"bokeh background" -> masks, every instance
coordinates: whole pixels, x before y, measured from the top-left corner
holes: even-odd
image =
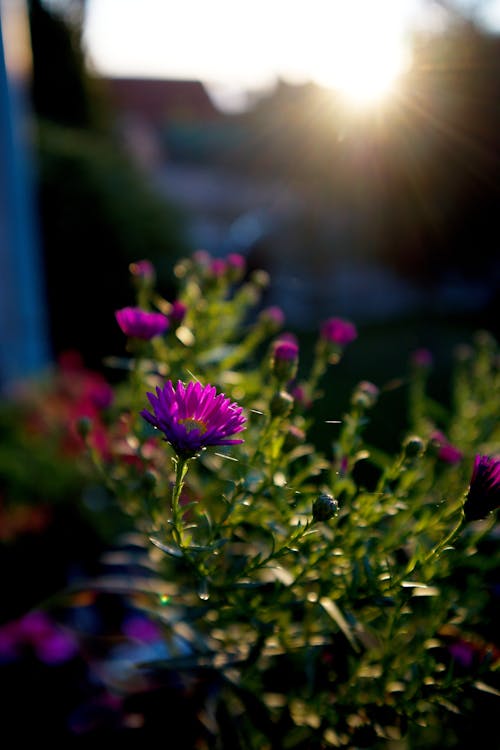
[[[367,428],[367,441],[396,450],[405,426],[404,379],[412,353],[424,347],[433,357],[428,391],[445,405],[449,396],[449,377],[456,349],[482,328],[500,334],[500,1],[335,0],[227,2],[142,0],[0,0],[0,525],[1,600],[0,651],[3,680],[12,690],[5,715],[18,734],[29,714],[38,733],[66,737],[69,715],[72,733],[110,726],[121,714],[86,661],[71,651],[73,644],[56,639],[50,622],[39,617],[17,621],[24,641],[40,651],[34,659],[9,661],[9,623],[83,576],[109,573],[108,547],[125,527],[121,516],[104,502],[76,471],[71,446],[61,444],[75,399],[117,376],[106,366],[108,356],[124,354],[124,340],[114,318],[115,309],[135,302],[128,264],[143,258],[153,261],[164,297],[175,298],[175,261],[201,248],[220,258],[236,251],[245,257],[248,269],[267,269],[272,280],[262,303],[282,307],[288,329],[300,335],[302,359],[311,354],[321,322],[332,315],[352,319],[360,334],[332,375],[327,418],[340,419],[354,383],[369,379],[381,389],[380,405]],[[60,617],[108,636],[137,614],[121,596],[76,601]],[[42,377],[56,362],[63,365],[49,399],[41,391],[20,418],[16,403],[24,382]],[[320,414],[315,441],[327,444],[332,432]],[[128,572],[137,549],[126,549]],[[108,663],[124,662],[122,651]]]

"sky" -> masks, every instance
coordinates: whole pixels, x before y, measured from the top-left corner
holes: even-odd
[[[415,25],[443,23],[443,16],[436,2],[420,0],[253,0],[249,2],[237,0],[87,0],[84,41],[90,64],[99,74],[140,77],[193,78],[204,81],[219,105],[228,109],[237,109],[245,104],[247,93],[271,87],[279,77],[292,82],[311,80],[338,90],[360,101],[374,99],[388,90],[408,62],[408,34]],[[500,0],[493,0],[482,4],[483,17],[500,28]],[[462,0],[463,4],[470,7],[474,2]]]

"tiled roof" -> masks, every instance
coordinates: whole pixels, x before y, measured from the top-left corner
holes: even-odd
[[[157,79],[135,78],[116,78],[105,79],[111,101],[123,115],[129,115],[138,116],[156,125],[161,125],[170,121],[189,121],[212,120],[218,118],[221,114],[214,104],[203,84],[197,80]]]

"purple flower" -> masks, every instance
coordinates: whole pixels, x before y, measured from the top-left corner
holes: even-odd
[[[176,323],[180,323],[184,318],[186,314],[187,310],[187,306],[182,302],[176,299],[172,304],[169,318],[171,322]]]
[[[350,343],[357,338],[357,330],[352,322],[338,318],[330,318],[323,322],[320,332],[322,338],[328,342],[342,347]]]
[[[225,260],[220,258],[216,258],[211,261],[210,268],[210,272],[213,277],[218,278],[222,278],[226,273],[227,269],[227,265]]]
[[[261,321],[267,324],[274,329],[278,329],[284,324],[285,320],[285,316],[281,308],[277,306],[271,306],[261,311],[260,316],[259,315]]]
[[[432,354],[428,349],[424,348],[419,348],[412,353],[411,357],[411,361],[414,366],[420,369],[427,369],[431,367],[433,363],[433,358]]]
[[[271,360],[271,365],[272,371],[276,378],[281,381],[292,380],[295,376],[298,364],[299,347],[297,343],[287,338],[275,341],[273,345]]]
[[[297,344],[292,341],[285,339],[278,339],[273,346],[273,356],[276,361],[296,361],[298,357],[299,348]]]
[[[466,520],[471,521],[484,518],[491,512],[500,507],[500,458],[483,455],[476,455],[475,459],[469,488],[463,508]]]
[[[246,262],[244,256],[239,253],[229,253],[227,257],[227,262],[230,267],[241,270],[244,270],[246,266]]]
[[[240,439],[229,439],[230,436],[243,430],[246,420],[242,413],[242,408],[221,393],[217,395],[215,387],[191,382],[186,386],[179,380],[176,386],[169,379],[162,388],[156,387],[156,395],[147,393],[153,412],[144,410],[140,413],[150,424],[164,433],[165,440],[171,444],[177,454],[186,458],[194,456],[201,450],[209,446],[238,444],[244,441]]]
[[[161,632],[156,623],[140,615],[135,615],[125,619],[122,625],[123,632],[131,639],[138,640],[148,643],[153,643],[161,639]]]
[[[231,282],[237,282],[242,279],[246,271],[246,261],[243,255],[236,253],[229,253],[226,260],[227,262],[227,269],[228,277]]]
[[[116,311],[115,315],[117,322],[124,334],[130,337],[144,340],[148,340],[165,332],[169,326],[169,322],[167,317],[161,313],[145,311],[136,307],[127,307]]]
[[[156,279],[156,274],[155,269],[151,261],[147,260],[140,260],[130,264],[129,268],[132,276],[149,284],[153,284]]]
[[[463,457],[463,453],[455,446],[450,443],[442,432],[436,429],[431,435],[430,438],[431,443],[435,449],[437,457],[442,461],[451,465],[459,464]]]

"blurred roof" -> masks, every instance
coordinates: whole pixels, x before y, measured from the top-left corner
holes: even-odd
[[[178,121],[190,122],[204,120],[213,120],[219,118],[221,114],[210,97],[204,85],[198,80],[127,78],[112,77],[104,79],[112,102],[124,116],[137,116],[155,125],[162,125],[167,122]]]

